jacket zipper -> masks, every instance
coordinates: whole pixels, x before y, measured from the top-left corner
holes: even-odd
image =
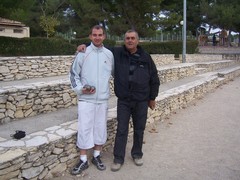
[[[96,97],[96,102],[98,99],[98,94],[99,96],[98,92],[99,94],[99,88],[98,90],[99,86],[99,50],[97,50],[97,85],[96,83],[97,88],[96,86],[97,91],[95,92],[97,92]]]

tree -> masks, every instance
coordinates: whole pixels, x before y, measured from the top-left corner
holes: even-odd
[[[239,16],[240,6],[238,0],[211,0],[213,1],[202,0],[202,11],[201,11],[205,16],[205,22],[209,24],[210,26],[214,27],[218,27],[229,31],[229,35],[233,31],[239,32],[240,30],[240,22],[239,24],[240,14]],[[230,45],[231,39],[230,41],[231,36],[228,36],[228,46],[230,46]]]
[[[55,18],[56,19],[60,16],[62,16],[63,12],[64,5],[66,5],[66,0],[23,0],[19,1],[13,0],[1,0],[0,3],[0,17],[4,17],[9,19],[23,22],[25,24],[30,27],[31,36],[42,36],[44,32],[40,25],[40,17],[43,16],[47,17],[50,16]],[[52,19],[50,18],[44,18],[47,19]]]
[[[121,35],[126,32],[127,29],[134,29],[138,31],[140,36],[144,37],[154,35],[158,27],[160,11],[161,9],[160,7],[162,0],[147,0],[149,1],[139,0],[136,4],[136,0],[118,0],[112,1],[110,0],[105,2],[109,4],[108,5],[109,9],[104,9],[108,14],[109,19],[108,20],[109,29],[112,34],[114,33],[117,35]]]
[[[161,11],[164,16],[161,19],[161,24],[163,29],[168,31],[177,30],[182,27],[179,24],[182,19],[183,21],[183,0],[164,0],[162,3],[162,9]],[[187,1],[187,31],[192,32],[190,33],[198,37],[198,30],[201,25],[202,21],[202,17],[200,11],[200,1],[198,0],[190,0],[192,1]]]
[[[46,33],[47,35],[47,39],[50,35],[51,37],[55,32],[55,27],[59,25],[60,24],[58,20],[56,18],[49,16],[44,16],[44,15],[40,17],[40,25]]]
[[[133,0],[20,0],[0,0],[0,17],[8,18],[14,20],[20,21],[30,27],[31,36],[36,36],[53,35],[55,31],[66,34],[67,32],[77,31],[77,37],[87,37],[89,33],[89,28],[97,24],[103,25],[109,34],[114,35],[121,36],[129,29],[136,29],[141,37],[147,37],[155,35],[156,31],[160,29],[170,31],[178,31],[181,27],[179,24],[183,17],[183,0],[150,0],[146,1],[140,0],[137,1]],[[209,29],[219,27],[231,31],[239,32],[240,30],[239,16],[240,6],[238,0],[187,0],[187,30],[191,32],[194,35],[198,36],[198,30],[203,25],[210,25]]]
[[[12,13],[12,12],[18,9],[19,9],[19,7],[21,3],[21,1],[9,0],[1,0],[0,3],[0,17],[6,18],[10,18]]]
[[[160,4],[162,0],[151,0],[147,1],[139,0],[136,4],[136,0],[114,0],[116,1],[110,0],[70,0],[71,6],[74,10],[79,18],[79,21],[81,25],[81,32],[79,33],[85,34],[89,31],[89,27],[96,24],[100,24],[104,26],[111,35],[116,35],[120,36],[124,34],[127,29],[134,29],[138,31],[140,36],[153,35],[158,27],[158,23],[160,8]]]
[[[78,37],[87,37],[89,34],[89,28],[97,24],[101,24],[101,25],[105,26],[105,21],[107,18],[106,14],[103,10],[101,1],[89,0],[69,0],[70,5],[69,7],[72,11],[72,12],[68,17],[73,19],[75,20],[71,27],[75,29],[77,33]]]
[[[163,0],[162,4],[161,5],[161,16],[159,26],[162,29],[167,31],[171,31],[179,28],[179,24],[182,19],[183,21],[183,1],[175,0]]]
[[[62,6],[65,2],[65,0],[40,0],[39,2],[42,13],[42,14],[40,17],[40,25],[46,33],[47,35],[47,39],[50,35],[51,36],[54,34],[56,26],[60,25],[60,20],[59,22],[57,18],[59,14],[58,11],[59,13],[59,9],[62,14]]]
[[[30,8],[33,6],[34,2],[35,1],[29,0],[16,1],[14,0],[1,0],[0,3],[0,17],[2,17],[13,20],[18,21],[25,23],[27,23],[27,20],[30,14]]]

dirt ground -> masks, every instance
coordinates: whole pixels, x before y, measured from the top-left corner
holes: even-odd
[[[111,172],[110,168],[112,161],[112,148],[102,154],[102,159],[108,168],[104,172],[97,170],[90,162],[90,166],[82,175],[76,176],[72,176],[67,173],[51,180],[75,180],[79,179],[90,180],[145,180],[240,180],[240,76],[227,84],[216,89],[213,93],[209,93],[202,99],[196,101],[186,108],[177,111],[163,121],[156,123],[156,132],[151,131],[152,127],[148,127],[145,132],[145,143],[143,148],[144,156],[144,165],[139,167],[134,164],[130,156],[130,151],[132,143],[132,139],[130,138],[127,146],[125,162],[120,171],[116,172]]]

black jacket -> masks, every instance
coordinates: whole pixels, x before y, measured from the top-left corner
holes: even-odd
[[[117,97],[122,100],[142,101],[155,100],[158,94],[160,83],[157,70],[155,65],[150,55],[143,50],[139,45],[136,53],[132,55],[128,52],[125,46],[121,47],[114,47],[112,50],[114,57],[114,67],[115,65],[114,74],[114,90]]]

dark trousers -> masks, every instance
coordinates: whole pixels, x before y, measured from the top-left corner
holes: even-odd
[[[125,153],[127,142],[129,127],[129,121],[131,116],[132,116],[134,132],[133,139],[133,145],[131,150],[131,154],[132,158],[141,158],[143,155],[142,148],[144,132],[146,124],[148,106],[148,102],[146,101],[140,102],[120,100],[118,98],[117,107],[117,121],[118,121],[116,137],[115,136],[114,153],[114,162],[117,163],[123,164],[124,162]]]

